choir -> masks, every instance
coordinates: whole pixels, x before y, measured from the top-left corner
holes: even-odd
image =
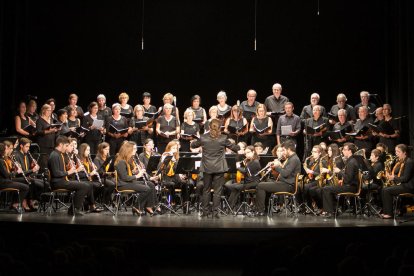
[[[320,95],[312,92],[309,105],[304,106],[299,116],[295,114],[294,104],[282,93],[282,86],[277,83],[272,86],[273,94],[267,97],[263,103],[257,102],[257,91],[249,90],[244,101],[231,106],[227,102],[227,93],[221,90],[217,95],[217,104],[207,110],[201,106],[201,96],[193,95],[181,118],[174,94],[166,93],[163,97],[163,105],[157,109],[151,102],[151,93],[145,92],[142,96],[142,103],[133,106],[128,103],[129,95],[125,92],[120,93],[118,102],[108,107],[105,95],[101,94],[88,105],[86,114],[78,104],[78,96],[70,93],[67,106],[55,112],[56,100],[48,99],[37,115],[37,101],[20,102],[15,117],[15,130],[18,137],[15,149],[10,142],[0,143],[0,189],[13,187],[21,191],[10,207],[16,209],[20,202],[25,211],[35,210],[34,201],[40,201],[42,192],[62,188],[74,192],[73,208],[69,208],[68,214],[82,215],[84,211],[99,212],[114,205],[113,191],[131,190],[137,192],[137,199],[131,203],[132,213],[140,215],[147,213],[152,216],[163,213],[162,206],[173,211],[180,207],[189,214],[191,205],[201,203],[203,218],[211,213],[217,218],[223,207],[219,199],[224,198],[229,210],[237,210],[241,192],[247,189],[256,189],[256,195],[252,203],[251,216],[264,215],[266,207],[266,193],[294,192],[298,174],[303,175],[296,197],[302,207],[299,211],[331,217],[335,210],[335,195],[344,192],[356,192],[360,184],[364,196],[375,190],[378,195],[375,206],[383,209],[383,218],[391,218],[393,195],[414,192],[414,169],[409,154],[409,147],[398,142],[400,134],[398,118],[394,118],[389,103],[377,108],[370,100],[367,90],[360,93],[361,102],[354,106],[349,105],[345,94],[339,92],[330,110],[320,105]],[[304,138],[303,164],[297,154],[299,136]],[[29,150],[33,140],[38,146],[37,159],[33,158]],[[213,192],[213,206],[208,205]],[[358,178],[363,173],[363,182]]]

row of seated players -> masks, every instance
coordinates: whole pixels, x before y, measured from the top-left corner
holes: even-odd
[[[102,204],[112,204],[112,194],[116,184],[110,165],[116,170],[118,177],[118,190],[134,190],[140,193],[132,209],[134,214],[141,214],[146,211],[152,215],[160,213],[155,185],[160,183],[168,189],[173,197],[175,188],[181,188],[183,202],[189,201],[192,188],[196,182],[197,194],[202,190],[202,174],[189,176],[175,173],[179,157],[179,140],[170,142],[160,160],[158,169],[162,176],[151,176],[151,172],[146,172],[145,168],[154,152],[154,143],[150,138],[146,141],[143,152],[137,157],[137,147],[134,142],[126,141],[114,159],[109,158],[109,143],[99,144],[99,153],[91,163],[89,146],[83,143],[77,151],[77,141],[60,135],[56,141],[58,146],[49,158],[50,184],[31,176],[39,171],[39,167],[28,151],[31,142],[24,138],[19,140],[19,148],[13,152],[13,145],[9,142],[0,145],[1,188],[13,187],[20,190],[20,199],[26,212],[33,208],[33,200],[38,199],[41,192],[48,189],[49,184],[53,189],[62,188],[75,191],[75,211],[78,215],[85,204],[91,212],[98,212],[103,209],[96,206],[95,197],[100,197]],[[407,146],[401,144],[396,147],[395,165],[384,172],[383,156],[385,146],[381,145],[371,152],[370,160],[355,158],[356,146],[347,142],[342,149],[342,157],[336,144],[329,145],[327,152],[319,145],[313,147],[312,156],[306,159],[303,168],[295,152],[295,145],[289,141],[280,146],[275,147],[272,152],[276,159],[268,164],[268,168],[264,171],[270,178],[258,173],[262,168],[258,154],[253,146],[248,146],[239,152],[244,157],[243,162],[236,163],[237,171],[243,175],[244,181],[229,179],[225,186],[230,194],[229,198],[230,208],[235,209],[241,190],[256,188],[255,210],[260,214],[264,213],[266,192],[292,191],[297,173],[304,169],[307,179],[298,197],[298,201],[303,201],[311,208],[318,208],[322,214],[330,215],[334,210],[334,194],[344,191],[355,191],[358,183],[358,172],[362,169],[370,172],[364,177],[367,184],[362,188],[379,190],[382,197],[384,217],[390,217],[392,210],[392,195],[401,192],[413,192],[413,163],[407,155]],[[401,185],[395,185],[382,189],[383,180],[376,177],[383,170],[386,183],[393,182]],[[15,203],[12,208],[17,208]]]
[[[244,141],[248,144],[260,142],[272,149],[275,145],[288,140],[296,141],[298,135],[304,130],[306,134],[305,153],[309,154],[313,145],[318,144],[322,141],[337,143],[341,145],[345,142],[355,142],[357,146],[366,148],[370,150],[376,142],[384,143],[393,151],[398,141],[399,133],[398,121],[391,116],[391,107],[387,104],[375,110],[375,119],[370,115],[374,113],[374,105],[368,102],[369,97],[366,91],[361,92],[361,103],[353,108],[346,104],[346,96],[342,94],[337,95],[337,104],[331,107],[331,113],[334,117],[327,118],[325,107],[318,105],[319,95],[315,93],[311,95],[311,103],[303,108],[300,116],[295,115],[293,103],[289,102],[285,96],[281,95],[281,87],[275,86],[273,96],[267,98],[264,105],[256,101],[256,93],[252,91],[247,92],[247,100],[240,105],[229,106],[226,102],[227,98],[226,94],[221,91],[217,96],[218,104],[209,108],[209,120],[204,108],[200,107],[200,97],[196,95],[192,98],[191,105],[184,113],[184,120],[180,124],[178,107],[171,105],[173,96],[167,93],[163,99],[164,105],[157,110],[150,102],[151,98],[149,94],[144,95],[144,104],[133,107],[128,105],[127,112],[125,107],[127,95],[120,96],[120,103],[114,104],[111,109],[105,105],[106,98],[102,95],[98,96],[98,101],[90,104],[88,108],[89,113],[83,117],[83,111],[79,112],[80,107],[76,105],[77,95],[70,95],[70,105],[54,113],[54,102],[49,100],[42,108],[40,116],[35,116],[31,113],[27,113],[24,102],[20,105],[18,114],[15,118],[16,132],[20,135],[30,138],[39,144],[41,153],[49,154],[54,150],[56,137],[61,134],[78,138],[78,143],[84,142],[90,145],[92,154],[96,154],[98,145],[104,138],[111,146],[111,155],[117,153],[124,140],[130,140],[141,146],[146,138],[153,138],[160,153],[164,152],[166,146],[171,140],[180,138],[183,151],[189,151],[189,145],[193,135],[199,136],[200,132],[208,130],[208,122],[215,118],[222,118],[224,132],[237,141]],[[341,131],[359,134],[336,138],[330,137],[328,131]],[[377,131],[359,132],[370,123],[383,124]],[[314,133],[306,133],[306,128],[316,128],[323,124],[325,126]],[[282,129],[287,126],[291,126],[291,132],[283,134]],[[104,122],[101,127],[97,127],[96,121],[100,120]],[[30,124],[34,132],[25,131]],[[46,159],[40,161],[41,165],[46,166]],[[150,116],[160,116],[155,120]]]

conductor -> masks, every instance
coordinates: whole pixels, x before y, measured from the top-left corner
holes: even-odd
[[[221,121],[217,119],[212,119],[209,125],[210,131],[202,135],[199,140],[194,140],[191,144],[191,148],[195,148],[202,147],[202,157],[200,169],[203,174],[204,184],[202,196],[202,203],[203,211],[201,217],[207,217],[210,213],[208,209],[211,188],[214,188],[213,203],[213,218],[219,218],[218,210],[220,203],[220,199],[222,191],[222,188],[225,182],[224,175],[228,168],[225,158],[225,148],[229,148],[236,153],[240,149],[238,145],[234,145],[227,139],[226,135],[221,134],[220,128],[221,126]]]

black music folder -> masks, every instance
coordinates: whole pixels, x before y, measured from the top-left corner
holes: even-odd
[[[255,124],[253,124],[253,126],[255,130],[256,133],[261,134],[262,134],[268,131],[271,127],[272,126],[266,126],[265,128],[261,129],[257,128]]]
[[[313,134],[321,132],[321,130],[325,127],[325,123],[322,123],[322,124],[316,127],[311,127],[307,125],[306,128],[306,134],[310,135],[314,135]]]
[[[197,139],[199,139],[199,137],[194,134],[180,134],[180,138],[182,138],[186,140],[190,140],[190,138]]]
[[[139,122],[135,122],[135,128],[139,129],[137,130],[142,130],[146,125],[147,127],[147,122],[149,121],[137,121]]]
[[[327,112],[328,118],[328,119],[333,120],[337,122],[339,121],[338,116],[334,114],[329,112],[328,114]]]
[[[246,124],[240,127],[234,127],[229,125],[227,128],[229,132],[229,133],[236,134],[238,132],[244,132],[242,131],[246,129],[248,125]]]
[[[150,112],[144,112],[144,116],[150,118],[156,119],[159,115],[160,114],[158,111],[154,113]]]
[[[229,109],[229,110],[223,113],[220,113],[220,111],[218,111],[219,113],[217,116],[218,119],[222,119],[222,118],[224,119],[230,116],[231,109]]]
[[[123,134],[128,132],[128,128],[119,129],[114,126],[111,123],[109,129],[111,133],[116,133]]]
[[[386,135],[391,135],[395,133],[395,131],[391,124],[388,122],[382,121],[377,125],[370,123],[368,124],[369,126],[374,132],[388,134]]]
[[[128,113],[129,112],[122,112],[121,110],[120,115],[121,115],[129,119],[133,116],[133,113],[132,112]]]
[[[363,135],[365,136],[369,129],[369,127],[367,126],[365,126],[360,129],[354,132],[346,132],[345,134],[349,136],[359,136]]]
[[[24,130],[30,134],[34,134],[36,132],[36,128],[33,126],[29,124],[30,125],[28,125],[22,129]]]
[[[60,129],[62,127],[62,123],[52,123],[54,124],[50,124],[47,128],[48,130],[50,129],[57,128],[55,129]]]

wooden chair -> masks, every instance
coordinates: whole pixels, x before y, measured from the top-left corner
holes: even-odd
[[[393,197],[394,204],[393,208],[393,212],[394,220],[396,219],[398,207],[401,202],[401,199],[404,198],[414,198],[414,194],[412,193],[402,193]]]
[[[3,192],[4,193],[6,198],[5,197],[4,206],[5,204],[5,207],[8,202],[8,197],[7,197],[9,193],[14,193],[16,194],[18,199],[18,204],[17,211],[20,215],[23,211],[23,209],[21,205],[20,198],[20,190],[16,188],[1,188],[0,191],[0,196]]]
[[[286,217],[288,214],[288,210],[289,200],[290,198],[290,206],[294,215],[297,216],[298,212],[296,197],[298,190],[298,188],[302,181],[303,177],[304,176],[299,174],[301,173],[297,173],[295,180],[294,191],[292,192],[276,192],[272,193],[269,199],[268,211],[268,215],[271,216],[273,215],[273,209],[278,197],[283,195],[284,201],[284,205],[285,213]]]
[[[118,175],[116,171],[115,172],[115,187],[114,191],[115,195],[114,196],[115,208],[115,212],[112,212],[114,216],[117,216],[119,209],[123,207],[127,212],[127,203],[131,201],[131,205],[133,205],[139,194],[137,191],[133,190],[119,190],[118,187]]]
[[[355,209],[354,208],[355,217],[358,213],[358,209],[357,200],[359,205],[359,210],[361,210],[361,201],[360,196],[363,180],[362,176],[363,176],[361,171],[359,171],[358,176],[358,185],[357,190],[355,193],[349,192],[338,193],[336,196],[337,202],[335,210],[335,220],[337,216],[340,199],[342,197],[345,199],[349,199],[353,198],[354,199]]]

